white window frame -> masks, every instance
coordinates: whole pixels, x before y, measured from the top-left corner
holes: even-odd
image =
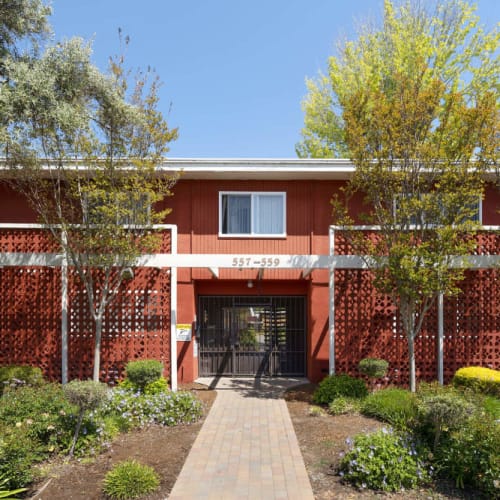
[[[219,237],[224,238],[284,238],[287,236],[286,227],[286,214],[287,210],[286,197],[286,192],[264,191],[221,191],[219,194]],[[224,196],[232,196],[230,195],[241,196],[250,196],[250,233],[225,233],[222,231],[223,227],[223,205],[222,201]],[[283,232],[274,234],[260,233],[256,232],[254,215],[259,196],[267,196],[279,196],[282,198],[283,210],[283,215],[282,224]]]

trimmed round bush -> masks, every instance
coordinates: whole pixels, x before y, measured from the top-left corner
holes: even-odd
[[[103,490],[110,498],[118,500],[135,499],[150,493],[158,489],[160,482],[159,477],[152,467],[141,464],[135,460],[126,460],[117,464],[106,474],[103,485]]]
[[[370,378],[380,378],[385,376],[387,372],[389,364],[386,360],[382,359],[374,358],[364,358],[359,362],[358,366],[358,370],[364,375]]]
[[[427,428],[430,432],[433,441],[432,446],[435,453],[437,450],[442,433],[451,431],[463,426],[472,415],[475,409],[474,405],[466,400],[458,394],[451,392],[443,392],[443,393],[424,397],[418,404],[419,410],[419,417],[424,429]]]
[[[417,407],[414,395],[409,391],[403,389],[393,388],[388,388],[376,392],[369,395],[361,404],[361,413],[366,416],[372,417],[402,429],[407,428],[408,424],[415,421],[417,414]]]
[[[77,406],[80,411],[88,411],[96,409],[108,399],[109,390],[106,384],[99,382],[95,382],[91,380],[81,381],[77,380],[73,380],[63,386],[63,391],[69,402]]]
[[[496,370],[483,367],[472,366],[468,367],[460,368],[454,375],[452,382],[455,387],[463,387],[471,389],[476,392],[500,397],[500,370]]]
[[[69,402],[77,406],[79,410],[78,418],[75,427],[74,437],[68,455],[72,456],[74,452],[85,412],[95,410],[104,404],[108,397],[109,391],[107,385],[102,383],[90,380],[84,381],[74,380],[63,386],[64,393]]]
[[[362,398],[366,397],[368,393],[365,383],[363,380],[352,377],[346,374],[342,374],[338,375],[331,375],[322,380],[313,395],[313,402],[317,404],[329,405],[333,400],[339,397]]]
[[[141,360],[131,361],[126,364],[126,376],[135,387],[143,392],[147,385],[161,378],[163,370],[163,366],[160,361],[152,359]]]

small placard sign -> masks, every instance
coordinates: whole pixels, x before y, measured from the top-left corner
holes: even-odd
[[[192,337],[192,328],[191,324],[177,324],[176,327],[177,337],[177,341],[191,341]]]

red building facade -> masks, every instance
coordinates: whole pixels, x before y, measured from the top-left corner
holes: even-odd
[[[328,268],[330,253],[331,196],[340,190],[353,171],[353,165],[342,160],[170,160],[161,165],[165,172],[182,172],[167,205],[172,208],[164,234],[164,244],[155,264],[139,268],[107,313],[103,341],[102,378],[110,382],[120,378],[125,363],[131,359],[153,357],[161,360],[173,381],[189,382],[201,375],[240,375],[305,376],[316,382],[328,374],[332,364],[332,318],[335,325],[334,363],[336,371],[356,374],[357,362],[367,356],[384,357],[390,364],[388,383],[406,383],[408,377],[406,340],[397,326],[397,312],[389,299],[374,292],[369,270],[340,268],[333,273],[335,284],[333,303],[330,295],[332,275]],[[5,188],[0,201],[0,247],[3,267],[0,271],[0,287],[3,299],[0,314],[0,363],[27,363],[40,365],[49,377],[59,380],[61,363],[60,288],[60,267],[42,259],[29,261],[27,255],[52,255],[58,252],[42,228],[20,225],[37,222],[23,201]],[[462,286],[464,291],[458,298],[444,299],[444,379],[448,381],[458,367],[471,364],[500,367],[500,283],[497,268],[487,266],[468,271]],[[93,334],[82,291],[69,269],[69,379],[90,377]],[[481,207],[481,223],[487,228],[479,234],[478,255],[499,256],[499,194],[489,186]],[[431,380],[437,377],[437,311],[431,311],[417,343],[417,378]],[[346,253],[341,241],[337,239],[335,254]]]

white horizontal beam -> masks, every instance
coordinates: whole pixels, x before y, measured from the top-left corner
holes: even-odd
[[[360,268],[367,267],[362,258],[358,256],[299,255],[269,254],[179,254],[175,255],[167,254],[157,254],[140,257],[137,266],[152,267],[216,268],[235,269],[256,269],[260,270],[283,269],[327,269],[332,266],[339,268]]]
[[[63,262],[63,257],[61,254],[49,253],[0,253],[0,266],[39,266],[60,267]]]
[[[369,255],[364,257],[352,255],[311,255],[257,254],[156,254],[141,256],[136,263],[136,267],[177,268],[209,268],[215,276],[218,268],[233,269],[257,269],[261,271],[275,269],[300,269],[308,271],[316,269],[364,269],[368,268]],[[61,254],[43,253],[0,253],[0,266],[61,266],[63,258]],[[462,257],[454,257],[452,267],[481,268],[500,266],[500,255],[473,255]]]

